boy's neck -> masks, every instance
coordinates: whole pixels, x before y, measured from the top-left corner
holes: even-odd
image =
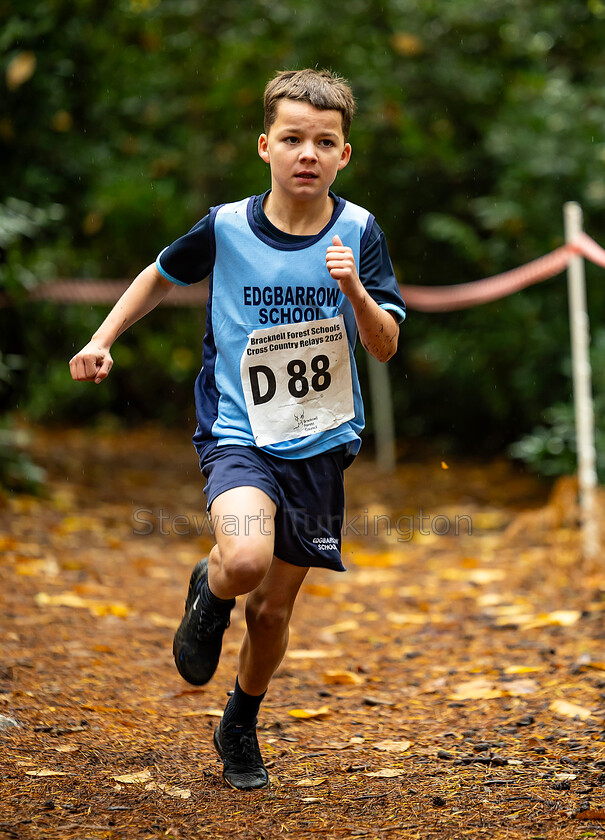
[[[332,216],[334,208],[334,200],[327,194],[311,201],[297,201],[281,199],[273,188],[264,200],[263,209],[270,223],[282,232],[294,235],[309,236],[319,233],[329,222]]]

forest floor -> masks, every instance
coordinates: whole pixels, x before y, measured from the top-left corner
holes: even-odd
[[[369,840],[469,838],[581,838],[605,836],[605,566],[581,560],[573,480],[562,479],[551,489],[505,462],[478,464],[404,459],[394,476],[383,476],[364,455],[347,472],[348,503],[343,555],[347,574],[311,571],[295,609],[289,650],[262,707],[258,738],[272,778],[269,789],[239,794],[225,786],[211,736],[233,683],[243,623],[243,600],[239,598],[217,673],[209,685],[198,690],[181,681],[171,657],[172,636],[181,616],[191,568],[213,543],[204,527],[202,485],[188,434],[149,429],[125,433],[32,430],[33,455],[48,472],[46,496],[11,495],[0,502],[0,832],[1,840],[199,838]]]

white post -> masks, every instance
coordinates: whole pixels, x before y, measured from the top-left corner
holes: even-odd
[[[578,255],[571,258],[568,265],[568,291],[572,363],[578,473],[579,498],[582,521],[583,552],[585,557],[595,558],[599,551],[599,531],[595,504],[596,470],[596,454],[594,432],[594,413],[591,380],[589,321],[587,309],[583,258]],[[577,202],[567,202],[564,207],[565,242],[571,242],[582,230],[582,210]]]
[[[368,353],[368,373],[372,407],[372,413],[376,451],[376,461],[379,468],[387,473],[395,470],[396,460],[396,448],[391,387],[387,365],[378,361],[372,355]]]

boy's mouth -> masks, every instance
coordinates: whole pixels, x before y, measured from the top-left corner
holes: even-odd
[[[305,171],[297,173],[295,177],[298,178],[308,180],[312,180],[317,178],[318,176],[317,174],[309,171]]]

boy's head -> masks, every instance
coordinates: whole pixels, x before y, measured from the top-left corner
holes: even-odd
[[[267,135],[276,119],[280,100],[285,99],[307,103],[320,110],[330,110],[339,111],[342,117],[342,129],[345,143],[348,139],[350,128],[355,109],[355,103],[352,91],[347,81],[327,70],[304,69],[297,71],[284,71],[277,74],[266,86],[264,96],[264,130]]]

